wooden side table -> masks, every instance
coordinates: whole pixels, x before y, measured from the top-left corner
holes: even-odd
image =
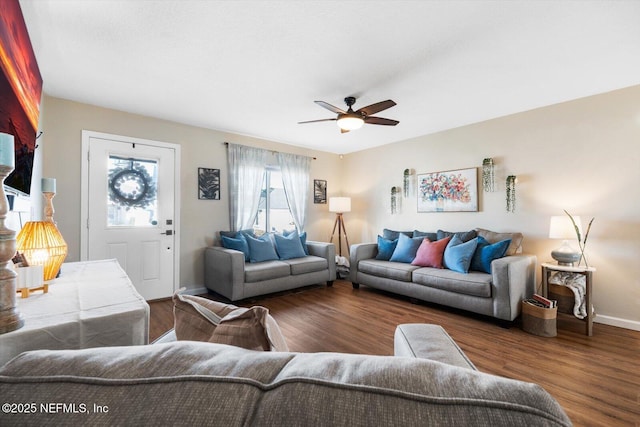
[[[543,296],[548,297],[549,293],[549,283],[548,281],[550,273],[555,272],[567,272],[584,275],[586,284],[585,295],[585,305],[587,314],[585,319],[586,327],[586,336],[593,336],[593,320],[594,316],[592,308],[593,273],[597,270],[592,267],[582,267],[566,266],[549,263],[544,263],[541,265],[542,269],[542,292]]]

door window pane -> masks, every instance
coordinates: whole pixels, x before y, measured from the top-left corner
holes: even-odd
[[[108,165],[107,216],[108,227],[148,227],[157,226],[157,188],[158,166],[157,161],[142,159],[123,158],[115,156],[110,156]]]

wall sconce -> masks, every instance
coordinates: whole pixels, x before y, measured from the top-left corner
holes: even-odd
[[[403,177],[403,194],[405,198],[407,198],[412,194],[415,172],[413,169],[408,168],[404,170]]]
[[[401,198],[400,197],[400,188],[395,186],[391,188],[391,198],[390,200],[391,214],[395,214],[399,213],[400,209]]]
[[[483,158],[482,174],[482,178],[483,188],[485,192],[493,192],[495,188],[495,179],[494,166],[494,162],[492,158]]]
[[[517,182],[517,177],[514,175],[509,175],[506,179],[506,211],[513,213],[515,210],[516,197],[515,186]]]

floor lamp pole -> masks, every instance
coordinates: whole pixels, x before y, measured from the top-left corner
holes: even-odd
[[[347,251],[349,252],[349,245],[348,238],[346,230],[344,223],[343,214],[341,213],[336,213],[336,217],[331,237],[330,242],[331,243],[335,234],[336,228],[338,228],[338,255],[342,257],[342,234],[344,234],[345,239],[347,247]]]

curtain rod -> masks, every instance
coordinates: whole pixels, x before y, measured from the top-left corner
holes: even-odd
[[[264,151],[270,151],[272,154],[279,153],[281,152],[274,150],[266,150]],[[227,146],[231,143],[228,142],[223,142],[224,145]],[[315,160],[318,158],[314,157],[310,157],[313,159],[311,160]],[[253,148],[260,148],[258,147],[250,147]],[[285,154],[292,154],[290,153],[282,153]],[[235,144],[238,145],[242,145],[240,144]],[[308,157],[310,156],[305,156]]]

